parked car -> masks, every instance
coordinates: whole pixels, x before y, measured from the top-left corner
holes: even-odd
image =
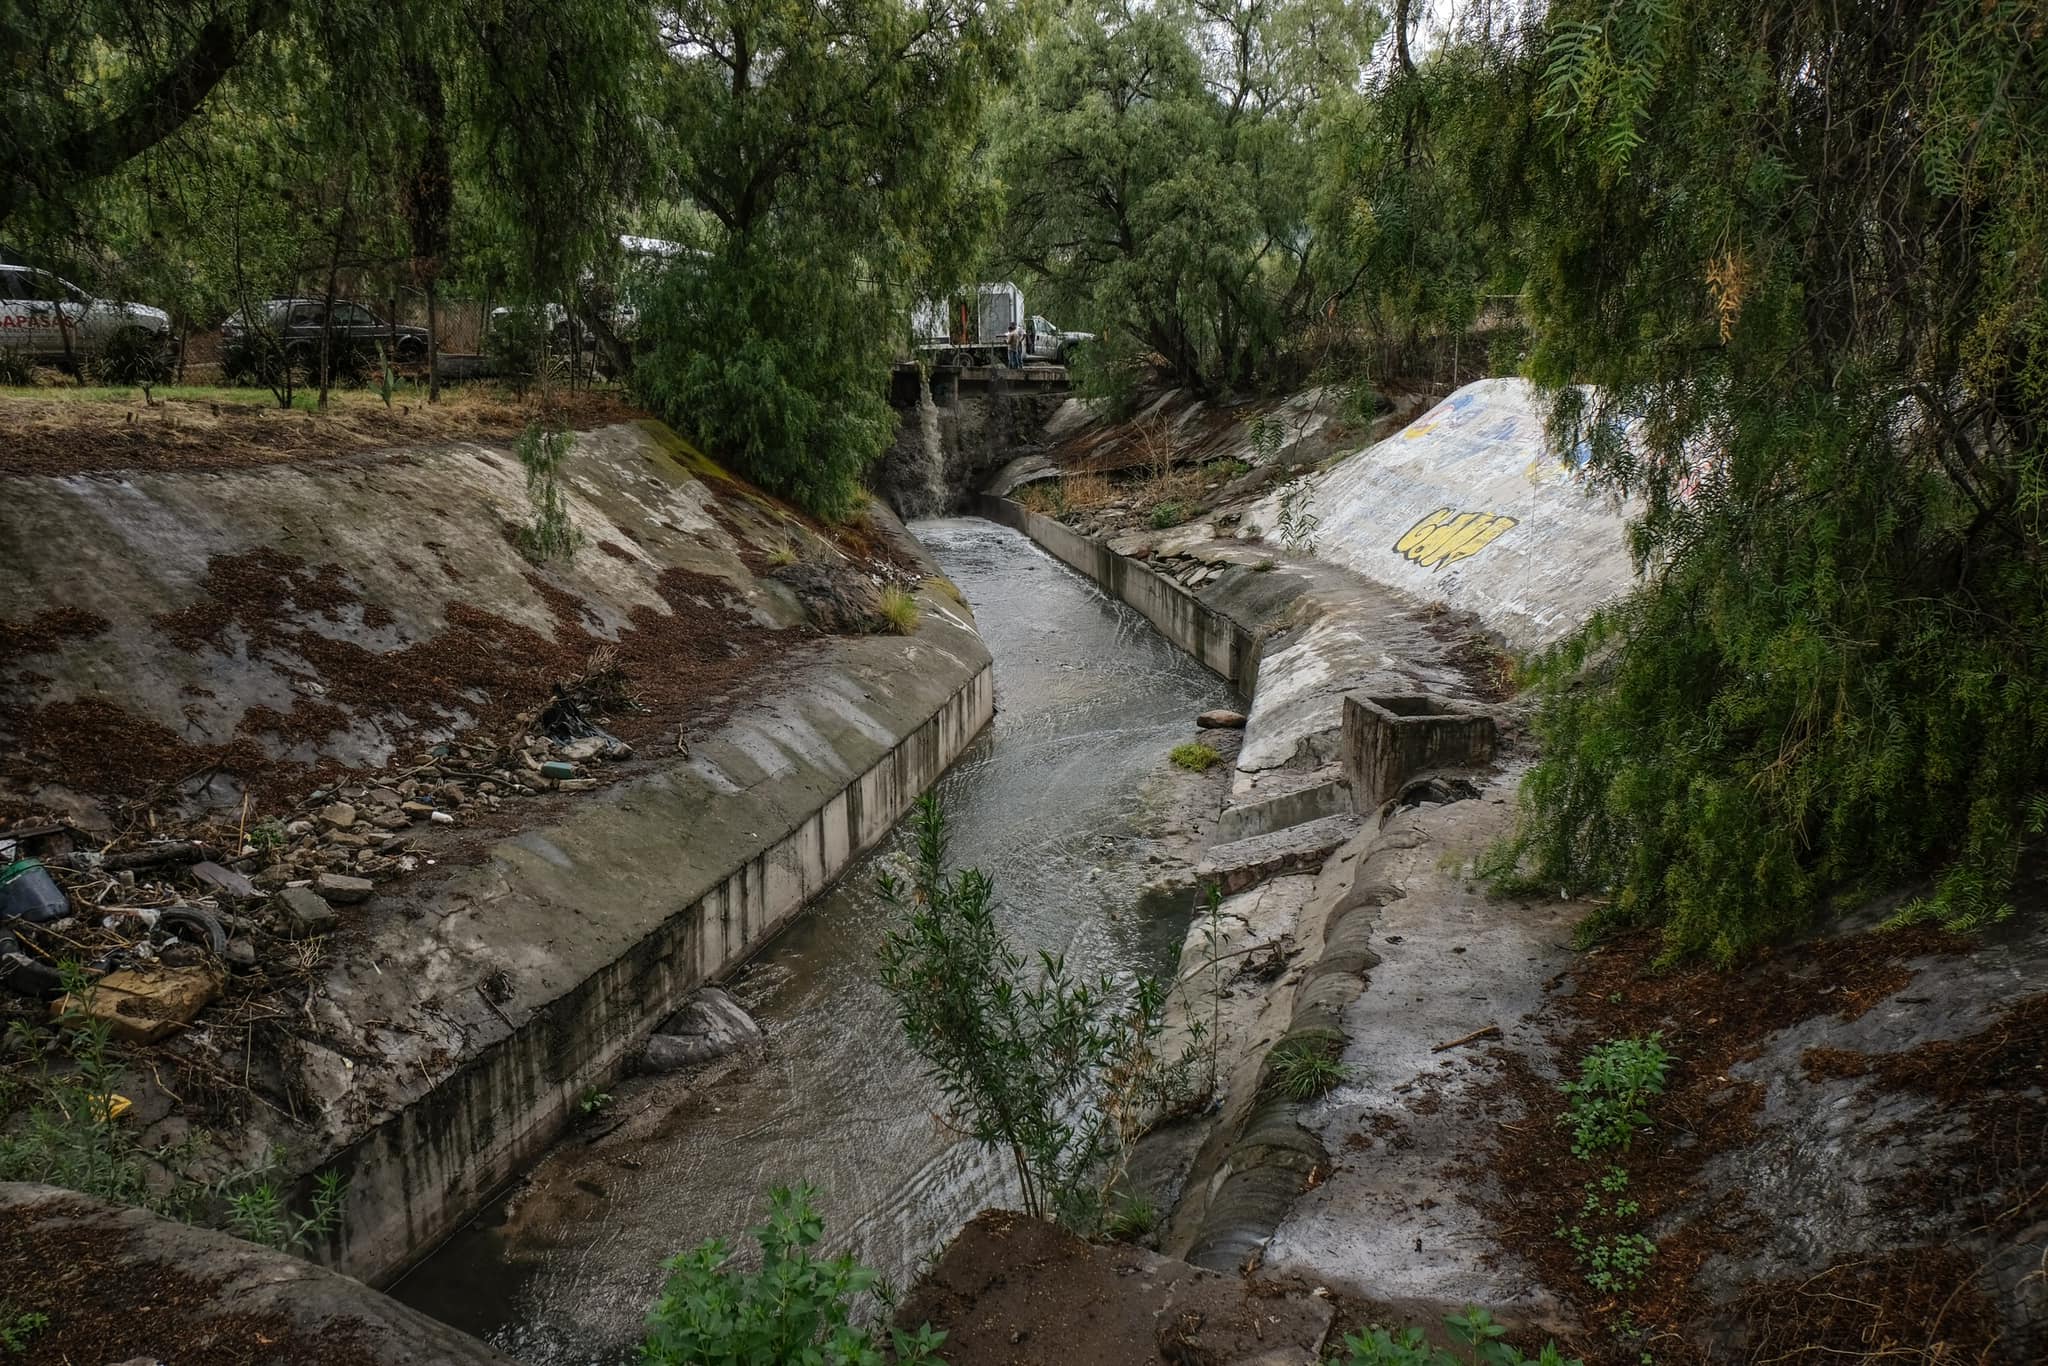
[[[24,265],[0,263],[0,347],[46,363],[76,363],[99,357],[123,367],[157,370],[176,352],[168,313],[147,305],[96,298],[69,281],[47,271]]]
[[[318,366],[323,333],[331,337],[334,369],[346,373],[373,359],[380,348],[400,365],[425,360],[429,335],[423,327],[391,323],[360,303],[336,299],[330,315],[324,299],[295,297],[271,299],[230,316],[223,325],[224,361],[231,375],[242,378],[257,370],[268,355],[280,355],[296,367],[310,373]]]

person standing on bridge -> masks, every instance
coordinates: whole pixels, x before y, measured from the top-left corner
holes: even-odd
[[[1014,319],[1005,333],[1008,356],[1008,364],[1011,369],[1020,369],[1022,365],[1022,334]]]

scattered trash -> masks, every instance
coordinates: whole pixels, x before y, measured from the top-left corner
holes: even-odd
[[[157,1042],[191,1021],[222,990],[221,974],[208,966],[148,967],[112,971],[100,979],[82,1002],[66,995],[52,1005],[53,1018],[101,1020],[121,1042],[143,1044]]]
[[[212,912],[200,907],[188,905],[177,905],[162,909],[156,916],[157,927],[174,932],[181,927],[196,933],[199,941],[216,959],[226,954],[228,936],[221,922]]]
[[[545,779],[556,781],[572,779],[576,777],[576,770],[573,764],[560,761],[549,761],[541,764],[539,768],[540,775]]]
[[[30,956],[19,939],[12,931],[0,930],[0,988],[13,994],[38,1000],[55,995],[63,989],[58,973],[48,965]]]
[[[46,924],[62,918],[69,913],[69,900],[39,859],[25,858],[16,860],[0,870],[0,920],[20,920],[32,924]]]

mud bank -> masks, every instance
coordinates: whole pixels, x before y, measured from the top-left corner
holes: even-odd
[[[0,1265],[8,1269],[8,1327],[19,1333],[24,1315],[41,1315],[42,1326],[26,1333],[9,1354],[28,1362],[225,1361],[265,1366],[514,1366],[509,1358],[350,1279],[284,1253],[50,1186],[0,1182]]]

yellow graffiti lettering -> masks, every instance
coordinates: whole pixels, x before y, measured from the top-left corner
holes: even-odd
[[[1393,548],[1397,554],[1423,567],[1435,570],[1476,554],[1519,523],[1513,517],[1475,512],[1459,513],[1450,508],[1440,508],[1420,520],[1397,540]]]
[[[1402,434],[1405,439],[1417,439],[1430,433],[1440,424],[1434,423],[1427,423],[1412,426],[1404,430]]]

